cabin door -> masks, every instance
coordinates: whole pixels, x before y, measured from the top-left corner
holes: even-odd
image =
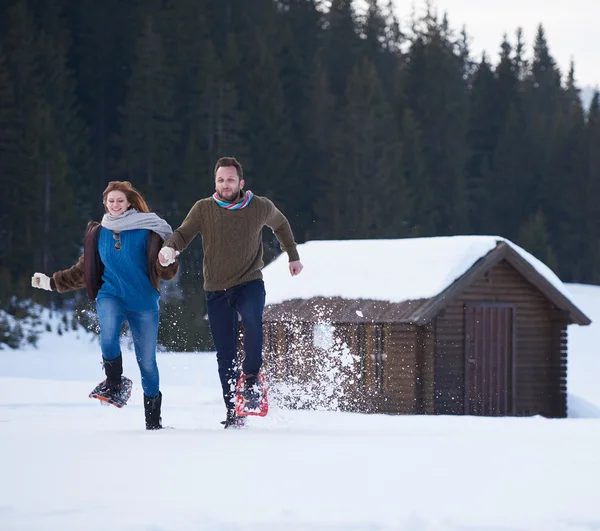
[[[497,416],[509,415],[513,412],[515,332],[515,307],[505,304],[475,304],[465,306],[465,365],[465,414],[474,415]]]

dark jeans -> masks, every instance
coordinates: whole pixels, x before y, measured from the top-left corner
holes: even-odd
[[[239,367],[237,361],[238,347],[238,312],[241,317],[244,329],[244,345],[245,357],[242,368],[244,374],[258,374],[262,364],[262,348],[263,344],[262,319],[265,302],[265,293],[264,282],[260,279],[233,287],[224,291],[206,292],[207,310],[211,331],[217,352],[218,371],[221,382],[225,404],[228,409],[234,407],[234,396],[235,386],[239,377]]]

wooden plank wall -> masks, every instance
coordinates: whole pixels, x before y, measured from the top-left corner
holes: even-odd
[[[417,327],[413,325],[396,323],[384,325],[383,349],[385,354],[384,367],[384,384],[383,393],[375,397],[378,411],[388,413],[413,414],[418,411],[417,400],[416,372],[417,348]]]
[[[417,347],[416,370],[417,406],[417,414],[434,414],[435,410],[434,391],[434,375],[435,328],[432,323],[425,326],[421,326],[417,327]]]
[[[346,392],[353,397],[356,411],[407,414],[423,413],[432,414],[434,410],[433,390],[434,365],[433,361],[434,343],[434,326],[420,327],[407,324],[363,324],[363,331],[359,333],[358,325],[338,324],[336,326],[336,337],[347,344],[355,355],[363,354],[361,360],[357,365],[357,373],[346,378]],[[291,377],[290,368],[298,369],[298,364],[294,362],[289,346],[291,342],[304,345],[305,362],[302,366],[303,374],[295,374],[301,381],[310,377],[313,363],[312,357],[319,354],[311,348],[312,338],[309,327],[303,327],[301,336],[293,331],[298,329],[297,323],[292,330],[285,323],[273,322],[264,325],[264,368],[272,381],[282,381]],[[383,374],[381,385],[376,381],[375,361],[376,349],[375,326],[382,326]]]
[[[566,327],[566,317],[558,314],[555,307],[536,289],[530,284],[506,261],[502,261],[466,291],[460,299],[446,308],[435,320],[435,414],[462,414],[464,410],[464,303],[469,302],[510,302],[516,304],[516,346],[514,356],[515,378],[514,415],[542,414],[548,416],[563,416],[566,409],[566,387],[561,389],[561,383],[566,376],[566,339],[562,332]]]

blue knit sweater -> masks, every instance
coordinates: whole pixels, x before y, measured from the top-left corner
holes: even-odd
[[[101,260],[104,264],[103,283],[96,298],[111,297],[120,300],[126,310],[135,311],[152,311],[158,309],[159,294],[152,284],[149,275],[147,258],[146,253],[149,231],[144,229],[124,231],[120,233],[121,246],[120,250],[115,249],[116,242],[111,231],[102,226],[99,239],[98,248]]]

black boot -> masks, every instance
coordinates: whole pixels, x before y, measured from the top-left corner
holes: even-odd
[[[132,382],[127,378],[122,376],[123,368],[121,355],[113,360],[108,360],[103,357],[103,366],[106,375],[106,379],[98,384],[90,394],[90,398],[96,398],[120,407],[126,405],[131,393]]]
[[[232,428],[241,428],[245,426],[245,418],[237,416],[234,408],[227,409],[227,413],[225,421],[222,421],[221,424],[223,424],[225,429]]]
[[[245,378],[243,395],[245,402],[245,407],[250,410],[256,409],[259,407],[260,397],[260,392],[258,382],[258,375],[247,374]]]
[[[121,383],[121,379],[123,372],[122,354],[113,360],[108,360],[103,357],[103,367],[105,371],[106,377],[106,383],[108,387],[113,386],[118,387]]]
[[[150,398],[145,395],[144,396],[145,421],[147,430],[157,430],[162,429],[161,418],[161,413],[162,393],[159,392],[158,397]]]

